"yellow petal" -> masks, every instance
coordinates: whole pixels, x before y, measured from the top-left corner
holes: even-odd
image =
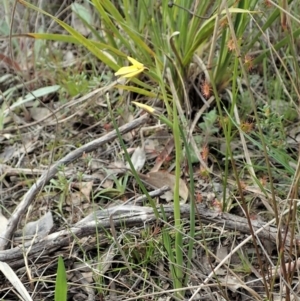
[[[123,77],[128,78],[133,77],[137,75],[142,72],[144,71],[142,70],[137,70],[134,72],[132,72],[128,74],[123,76]]]
[[[146,69],[143,64],[140,63],[134,59],[128,56],[127,58],[132,64],[131,66],[123,67],[120,68],[115,74],[116,76],[120,76],[124,78],[130,78],[135,76],[142,72]]]
[[[132,58],[128,56],[127,58],[132,64],[133,65],[139,69],[144,69],[144,65]]]
[[[132,102],[132,103],[144,110],[152,114],[155,112],[155,109],[147,105],[143,104],[133,101]]]
[[[123,67],[118,70],[115,74],[117,76],[121,76],[125,77],[126,76],[130,77],[131,76],[130,74],[134,73],[138,71],[138,72],[142,72],[142,70],[138,69],[134,66],[126,66],[128,67]]]

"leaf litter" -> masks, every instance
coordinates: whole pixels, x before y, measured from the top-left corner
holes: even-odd
[[[85,156],[59,173],[73,180],[69,182],[69,188],[62,207],[63,209],[61,219],[65,221],[70,225],[78,222],[88,214],[95,210],[91,202],[96,202],[96,207],[100,206],[103,208],[124,202],[130,197],[135,195],[134,191],[135,187],[132,181],[128,182],[124,193],[120,194],[113,199],[109,199],[108,202],[104,201],[105,194],[97,199],[93,197],[96,192],[103,191],[103,188],[114,188],[116,181],[123,181],[125,175],[129,173],[129,166],[123,156],[121,149],[115,144],[111,144],[105,149],[100,149],[91,154],[91,158]],[[175,183],[175,177],[169,169],[170,165],[170,156],[172,156],[174,149],[174,141],[172,135],[165,129],[147,133],[144,145],[140,145],[135,139],[137,137],[134,131],[126,139],[129,145],[128,150],[131,154],[131,160],[135,169],[139,172],[139,175],[149,189],[149,190],[166,186],[170,187],[171,191],[160,196],[158,202],[166,201],[172,203]],[[206,200],[205,194],[211,193],[210,190],[216,191],[217,195],[222,194],[215,185],[209,185],[208,181],[197,176],[201,188],[201,192]],[[186,182],[180,178],[179,187],[179,191],[182,203],[187,202],[189,193]],[[53,206],[61,193],[56,186],[48,196],[48,200]],[[118,253],[115,249],[110,251],[106,244],[106,256],[112,261],[116,258]],[[37,230],[40,226],[40,219],[33,222],[33,229]],[[42,197],[37,199],[36,207],[46,202]],[[37,148],[32,150],[38,159],[40,155]],[[133,230],[138,240],[140,240],[140,235],[138,231]],[[112,268],[112,264],[107,264],[104,269],[108,270]],[[93,139],[93,131],[88,131],[86,141],[89,134]],[[62,148],[63,152],[58,157],[62,157],[67,150]],[[14,158],[11,157],[5,162],[9,164]],[[24,168],[29,166],[23,161],[21,165]],[[59,136],[63,134],[59,131],[55,134]],[[89,176],[93,176],[93,180],[87,180]],[[134,116],[130,115],[128,120],[132,120]],[[14,173],[18,174],[18,169],[14,169]],[[30,168],[26,173],[29,177],[30,173]],[[126,124],[123,120],[119,125]],[[22,172],[21,167],[19,176],[21,177]],[[103,133],[108,132],[103,128]],[[210,248],[215,248],[211,243]],[[66,129],[70,127],[66,123]],[[123,195],[128,195],[124,199]],[[228,283],[232,280],[227,279]],[[47,214],[45,210],[44,217]],[[52,154],[56,155],[56,151]],[[33,233],[32,229],[29,233]],[[109,121],[108,119],[102,122]]]

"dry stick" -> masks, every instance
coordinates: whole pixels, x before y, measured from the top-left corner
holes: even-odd
[[[6,261],[11,267],[18,268],[24,265],[24,257],[23,259],[24,250],[31,248],[27,255],[32,262],[42,254],[48,255],[61,248],[67,246],[73,241],[75,237],[80,238],[101,233],[106,229],[111,229],[111,224],[110,217],[112,214],[115,228],[119,229],[124,227],[128,228],[136,226],[141,227],[158,221],[151,207],[146,207],[129,205],[120,205],[103,210],[98,210],[92,213],[68,229],[56,232],[49,235],[42,240],[34,243],[28,242],[20,246],[8,250],[0,251],[0,261]],[[201,221],[206,224],[212,223],[216,226],[223,227],[228,230],[239,231],[239,232],[249,234],[249,227],[247,219],[228,213],[217,214],[214,210],[210,210],[203,204],[198,204],[197,207]],[[273,225],[274,219],[267,223],[252,220],[252,226],[258,237],[263,240],[267,240],[273,242],[276,246],[276,239],[278,235],[278,229]],[[174,216],[174,210],[173,205],[165,205],[163,210],[168,220]],[[180,209],[182,218],[190,218],[190,204],[186,205],[182,205]],[[287,239],[286,247],[293,242]],[[251,240],[252,236],[248,236],[247,241]]]
[[[136,198],[137,197],[134,197],[128,200],[122,204],[123,206],[126,205],[138,205],[147,200],[148,198],[148,196],[144,195],[142,195]],[[149,194],[152,198],[160,196],[164,194],[165,192],[170,191],[170,188],[168,186],[164,186],[160,188],[153,191],[149,192]]]
[[[3,250],[8,243],[11,239],[15,230],[16,230],[18,224],[23,215],[26,211],[34,198],[42,189],[46,183],[48,183],[55,175],[58,171],[60,166],[69,164],[79,158],[85,153],[88,153],[94,151],[102,145],[118,137],[115,130],[102,137],[92,141],[73,151],[63,158],[57,162],[45,172],[42,175],[39,179],[27,192],[20,203],[16,208],[14,212],[10,218],[5,232],[0,238],[0,250]],[[138,118],[127,124],[126,124],[119,128],[120,133],[124,134],[140,126],[146,122],[148,118],[148,115],[144,115]]]

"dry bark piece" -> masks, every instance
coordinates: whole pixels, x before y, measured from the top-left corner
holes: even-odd
[[[44,238],[43,240],[32,243],[31,241],[20,246],[8,250],[0,251],[0,261],[6,261],[11,267],[18,268],[24,266],[24,250],[29,258],[27,259],[37,262],[41,255],[45,256],[54,252],[57,250],[70,245],[73,241],[85,237],[105,233],[106,229],[110,229],[111,225],[111,217],[114,223],[114,227],[118,229],[126,227],[143,227],[147,224],[157,223],[157,219],[152,208],[148,207],[132,206],[120,205],[104,210],[100,210],[95,212],[83,219],[72,227],[68,229],[53,233]],[[197,218],[200,218],[202,223],[207,224],[213,223],[217,227],[219,226],[225,229],[237,231],[248,234],[250,233],[248,222],[246,218],[227,213],[223,213],[216,216],[215,211],[209,209],[203,204],[198,204],[196,210],[197,214]],[[276,226],[253,220],[252,227],[257,236],[263,240],[267,239],[276,244],[278,234]],[[190,204],[185,204],[180,206],[181,218],[190,218]],[[166,205],[163,209],[166,219],[174,218],[174,209],[173,205]],[[285,246],[288,250],[291,242],[288,236]],[[159,207],[157,212],[162,213]]]

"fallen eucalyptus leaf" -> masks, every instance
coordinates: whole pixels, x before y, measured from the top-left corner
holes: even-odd
[[[32,301],[32,299],[23,284],[12,269],[7,263],[0,261],[0,270],[9,281],[19,294],[20,295],[18,299],[20,299],[20,296],[23,298],[20,300],[31,301]]]
[[[131,160],[132,163],[136,171],[138,172],[142,169],[144,165],[146,160],[146,156],[145,152],[144,147],[137,147],[132,155]],[[128,162],[126,165],[126,166],[129,170],[130,168],[130,166]]]
[[[119,127],[127,123],[131,122],[134,118],[133,114],[128,111],[129,110],[124,110],[119,119],[118,120],[118,125]],[[131,141],[132,141],[135,135],[135,131],[133,129],[133,131],[123,134],[122,137],[126,142]]]
[[[175,183],[176,178],[174,175],[167,172],[162,171],[159,171],[155,172],[150,172],[146,175],[139,174],[140,177],[148,184],[156,188],[163,188],[161,187],[166,186],[170,187],[172,193],[174,193]],[[181,178],[179,181],[179,194],[183,201],[182,203],[186,203],[188,196],[188,189],[185,183]],[[166,195],[168,201],[169,199],[170,201],[170,196]],[[172,198],[173,200],[173,196],[172,194]]]

